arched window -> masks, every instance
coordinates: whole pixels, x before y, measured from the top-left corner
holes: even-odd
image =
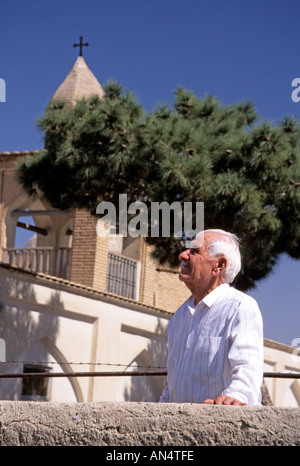
[[[6,241],[3,242],[3,256],[2,261],[14,267],[30,271],[58,277],[68,279],[69,269],[70,253],[72,244],[73,222],[73,213],[69,212],[59,211],[50,207],[40,199],[32,200],[23,195],[10,208],[6,215],[5,225],[6,227]]]
[[[29,347],[25,353],[19,356],[20,361],[23,361],[23,371],[24,375],[28,374],[30,377],[22,379],[21,395],[20,396],[22,400],[66,402],[83,402],[83,397],[78,380],[74,377],[34,377],[34,373],[73,373],[72,369],[69,363],[64,356],[55,345],[47,336],[40,340]]]

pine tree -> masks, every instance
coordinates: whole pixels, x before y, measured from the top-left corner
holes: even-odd
[[[276,126],[264,121],[259,122],[253,104],[248,101],[225,107],[212,96],[201,98],[182,88],[177,89],[173,108],[165,105],[147,114],[132,93],[125,92],[119,84],[111,82],[105,88],[106,96],[103,102],[96,97],[80,101],[72,108],[62,101],[52,102],[38,124],[45,134],[45,150],[37,156],[25,159],[16,168],[18,179],[29,194],[42,193],[55,208],[85,208],[95,215],[97,203],[107,199],[117,205],[119,193],[127,194],[128,202],[140,200],[149,205],[153,202],[205,202],[205,228],[221,228],[235,233],[241,238],[242,270],[236,281],[236,286],[244,290],[253,287],[257,281],[267,276],[273,268],[280,254],[285,253],[296,259],[300,258],[300,124],[292,118],[286,118]],[[174,266],[178,265],[178,255],[182,248],[182,242],[173,236],[147,239],[154,247],[154,255],[159,262]]]

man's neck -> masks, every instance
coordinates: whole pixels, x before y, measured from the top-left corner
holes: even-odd
[[[218,280],[205,289],[195,288],[197,289],[190,288],[188,287],[190,290],[194,298],[194,301],[195,305],[196,305],[206,297],[204,296],[206,296],[215,289],[222,284],[222,283],[223,282]]]

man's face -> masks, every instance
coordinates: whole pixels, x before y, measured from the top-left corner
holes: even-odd
[[[198,247],[192,247],[182,252],[179,256],[179,258],[182,262],[181,266],[181,270],[179,274],[179,279],[185,283],[188,288],[192,287],[201,288],[209,287],[212,279],[212,272],[217,262],[216,258],[209,257],[206,249],[207,239],[206,237],[202,244]]]

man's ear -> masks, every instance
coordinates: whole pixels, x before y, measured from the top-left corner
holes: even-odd
[[[218,258],[218,261],[214,269],[213,269],[216,273],[217,274],[222,274],[224,271],[226,267],[228,262],[226,257],[225,256],[221,256],[223,257]]]
[[[219,267],[222,271],[223,270],[226,268],[228,261],[226,257],[225,256],[221,258],[220,258],[219,263]]]

